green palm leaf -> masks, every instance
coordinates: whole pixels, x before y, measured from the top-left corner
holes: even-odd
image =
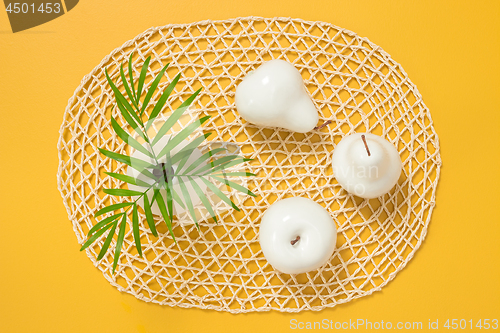
[[[154,196],[150,206],[149,200],[147,195],[144,195],[144,209],[148,225],[151,231],[155,237],[158,237],[158,235],[155,224],[151,209],[151,207],[154,201]]]
[[[188,210],[198,230],[200,229],[198,224],[196,216],[192,202],[190,196],[189,192],[184,182],[179,182],[179,185],[185,201],[188,208]]]
[[[199,93],[202,89],[199,89],[177,108],[169,117],[162,126],[155,137],[152,143],[153,146],[165,135],[180,118],[190,105],[194,99]],[[148,127],[152,124],[151,120],[148,123]],[[190,135],[193,132],[191,131]]]
[[[172,190],[172,194],[175,202],[177,202],[181,207],[185,209],[186,207],[183,202],[181,198],[178,194],[177,192]],[[181,181],[180,179],[179,181]]]
[[[133,227],[133,233],[136,247],[140,256],[142,257],[142,250],[140,236],[139,230],[138,213],[137,204],[135,203],[134,202],[133,209],[132,223]]]
[[[137,104],[139,99],[136,94],[134,82],[133,76],[132,63],[133,52],[132,51],[129,58],[128,67],[128,72],[131,86],[134,97],[136,101]]]
[[[192,134],[194,130],[200,126],[207,120],[211,117],[207,116],[202,118],[197,121],[192,123],[175,135],[172,140],[170,140],[168,144],[164,147],[158,155],[157,157],[160,158],[170,151],[174,148],[190,135]]]
[[[253,193],[253,192],[241,185],[228,180],[227,178],[210,175],[212,176],[209,176],[217,180],[243,193],[251,196],[256,197],[257,195]]]
[[[169,62],[159,73],[153,81],[147,93],[143,102],[140,114],[142,115],[143,114],[159,83],[169,65]],[[141,83],[143,83],[143,79],[139,81],[140,89],[142,92],[142,87]],[[141,76],[142,78],[142,74],[141,72]]]
[[[125,213],[119,213],[108,217],[102,220],[91,228],[88,233],[88,236],[90,236],[96,232],[101,228],[114,221],[123,215]]]
[[[227,150],[226,148],[217,148],[210,150],[204,154],[188,166],[182,173],[183,174],[188,174],[199,166],[204,162],[209,159],[213,156],[220,152]]]
[[[107,80],[111,87],[115,95],[115,96],[117,103],[122,105],[130,115],[134,118],[136,122],[142,125],[142,121],[139,117],[135,112],[133,108],[128,102],[121,92],[120,92],[111,79],[108,74],[107,69],[105,69],[105,73]]]
[[[173,180],[172,176],[168,173],[167,172],[166,187],[167,201],[167,205],[169,213],[170,221],[173,221],[173,193],[175,193],[174,189],[173,188]],[[170,157],[170,153],[168,152],[166,157],[167,161],[167,165],[171,165]],[[169,142],[170,144],[170,139]]]
[[[150,55],[145,61],[142,67],[138,83],[137,94],[137,99],[141,99],[139,98],[142,96],[142,92],[149,65],[151,59]],[[141,111],[141,116],[143,112],[144,111]]]
[[[219,165],[206,172],[204,175],[211,174],[220,173],[222,170],[227,169],[233,166],[244,163],[250,161],[252,161],[252,159],[243,158],[239,158],[234,160],[233,160]]]
[[[126,143],[147,156],[151,158],[154,158],[153,154],[131,136],[124,130],[122,129],[116,120],[112,117],[111,120],[112,127],[118,136]]]
[[[117,210],[121,208],[122,208],[133,205],[131,204],[133,203],[127,202],[123,203],[119,203],[108,206],[101,209],[96,212],[94,216],[96,218],[101,215],[105,214],[105,213]]]
[[[191,184],[197,195],[209,213],[216,223],[218,223],[216,215],[210,203],[207,198],[207,196],[192,177],[188,177],[189,180]]]
[[[132,177],[127,175],[109,172],[104,173],[114,178],[125,182],[130,184],[150,188],[152,185],[137,178]]]
[[[227,164],[232,161],[238,158],[242,158],[238,155],[228,155],[230,156],[225,156],[214,160],[209,164],[207,164],[198,169],[197,168],[194,172],[199,175],[203,175],[207,170],[211,171],[215,169],[215,167],[217,167],[224,164]]]
[[[171,163],[174,164],[180,161],[181,161],[177,167],[177,170],[183,169],[182,168],[194,151],[195,150],[199,147],[201,143],[209,137],[212,133],[207,133],[205,134],[200,136],[196,138],[174,155],[171,160]]]
[[[138,109],[138,106],[135,100],[135,97],[131,90],[131,89],[128,84],[123,68],[123,63],[120,68],[120,74],[122,81],[123,84],[126,91],[127,95],[132,102],[136,109]],[[130,82],[133,84],[133,81]]]
[[[168,211],[163,198],[159,190],[155,189],[157,190],[154,190],[154,197],[158,205],[163,218],[172,237],[175,242],[176,242],[175,236],[173,232],[171,219],[170,219],[169,215],[170,215]]]
[[[223,193],[219,188],[209,181],[202,177],[200,177],[200,178],[214,194],[216,194],[220,199],[228,204],[234,208],[235,210],[240,211],[240,209]]]
[[[104,193],[109,194],[115,196],[138,196],[143,194],[143,192],[125,189],[103,189]]]
[[[115,251],[113,265],[113,275],[117,266],[122,247],[124,240],[125,231],[126,227],[126,215],[123,215],[122,222],[121,220],[120,227],[118,237],[117,239]]]
[[[226,177],[231,177],[248,176],[255,176],[257,175],[249,172],[228,172],[230,173],[216,174],[212,174],[213,176]]]
[[[156,118],[163,108],[168,98],[175,87],[181,76],[181,74],[178,74],[165,90],[155,106],[149,117],[149,120],[146,126],[146,129],[150,128],[149,127]]]
[[[98,148],[101,153],[105,156],[132,167],[141,173],[152,179],[155,179],[155,177],[152,173],[147,170],[147,168],[151,168],[155,166],[155,165],[147,162],[140,159],[117,153],[112,152],[104,149]]]
[[[95,241],[107,230],[114,224],[109,224],[107,225],[106,225],[101,229],[95,233],[89,238],[88,239],[80,249],[80,251],[82,251],[92,244]]]
[[[141,130],[139,126],[120,101],[117,100],[116,102],[119,110],[122,115],[131,128],[132,127],[137,134],[147,142],[147,138]]]
[[[113,222],[113,227],[110,231],[98,255],[97,260],[99,260],[103,258],[109,247],[112,239],[113,239],[117,226],[118,223],[116,221],[114,224]]]

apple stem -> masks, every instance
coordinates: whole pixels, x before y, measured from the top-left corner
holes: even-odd
[[[300,236],[297,236],[296,239],[295,239],[290,242],[292,244],[290,245],[294,245],[300,240]]]
[[[327,120],[327,121],[322,124],[323,125],[317,126],[313,129],[315,130],[319,130],[328,125],[332,123],[332,120]]]
[[[371,154],[366,141],[365,136],[366,135],[361,135],[361,137],[364,143],[366,150],[368,154],[368,156],[371,156]]]

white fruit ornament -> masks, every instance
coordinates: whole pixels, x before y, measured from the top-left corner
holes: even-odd
[[[345,190],[362,198],[370,199],[379,197],[390,191],[396,184],[400,176],[402,169],[402,164],[400,156],[396,148],[387,140],[377,135],[366,133],[356,133],[351,135],[344,137],[334,149],[332,157],[332,164],[334,176],[338,182]]]
[[[336,247],[337,231],[335,223],[327,210],[317,203],[310,199],[302,197],[292,197],[275,202],[266,211],[261,221],[259,235],[259,241],[264,255],[268,262],[277,270],[289,274],[298,274],[318,269],[329,261]]]
[[[283,60],[276,59],[266,62],[254,71],[249,73],[237,87],[235,97],[237,110],[242,117],[249,122],[257,125],[269,127],[279,127],[304,134],[314,129],[319,119],[317,110],[305,88],[301,74],[293,65]]]

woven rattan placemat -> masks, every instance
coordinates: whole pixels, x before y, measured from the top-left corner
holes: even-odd
[[[98,147],[127,154],[126,148],[114,135],[110,125],[111,114],[122,120],[116,110],[112,111],[114,97],[104,75],[106,66],[113,79],[118,79],[117,64],[127,63],[129,54],[134,51],[134,68],[136,78],[147,56],[152,56],[149,78],[157,74],[164,64],[171,62],[161,89],[180,71],[183,75],[171,98],[166,115],[199,87],[203,90],[188,113],[192,119],[207,114],[213,116],[203,130],[214,134],[209,139],[239,144],[243,156],[255,159],[248,168],[259,176],[249,180],[248,186],[259,196],[245,198],[240,214],[230,209],[222,214],[220,224],[202,220],[200,233],[193,224],[176,224],[177,246],[172,240],[159,216],[157,222],[161,237],[155,238],[146,226],[141,226],[144,259],[137,256],[131,229],[127,230],[122,256],[115,275],[111,274],[112,250],[98,263],[95,259],[105,237],[87,250],[87,255],[112,285],[145,301],[174,306],[221,310],[231,312],[320,310],[370,294],[387,284],[411,259],[425,237],[435,202],[435,194],[441,166],[439,143],[430,114],[419,92],[400,65],[378,46],[350,31],[323,22],[309,22],[298,19],[249,17],[220,21],[208,21],[151,28],[113,51],[82,82],[68,102],[60,132],[58,185],[79,243],[83,243],[90,227],[96,223],[92,216],[96,210],[115,200],[102,192],[103,187],[117,187],[119,183],[104,175],[103,171],[126,172],[125,168],[99,154]],[[263,213],[274,201],[291,196],[309,197],[328,209],[335,219],[338,229],[337,248],[330,262],[319,270],[292,276],[274,271],[264,258],[258,242],[259,223]],[[299,69],[320,113],[320,124],[330,119],[335,121],[320,130],[299,134],[279,129],[258,127],[244,121],[237,113],[234,103],[235,88],[245,75],[265,61],[276,58],[285,59]],[[332,175],[331,152],[344,135],[364,131],[384,136],[397,147],[403,160],[404,171],[397,186],[389,193],[377,199],[364,200],[343,191]]]

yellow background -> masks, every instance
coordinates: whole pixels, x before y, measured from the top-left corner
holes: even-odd
[[[500,226],[499,222],[500,152],[499,146],[500,112],[500,4],[498,0],[487,1],[333,0],[307,1],[233,0],[219,1],[82,0],[72,11],[55,20],[24,32],[12,34],[5,11],[0,14],[0,332],[273,332],[290,331],[290,320],[306,321],[364,319],[372,321],[421,321],[426,329],[429,319],[438,319],[441,327],[447,318],[467,319],[500,318]],[[235,315],[207,310],[171,308],[145,303],[112,287],[79,248],[56,185],[58,132],[67,102],[80,82],[110,51],[152,26],[212,19],[223,19],[251,15],[270,17],[285,16],[329,22],[353,31],[379,45],[401,64],[419,89],[432,115],[440,138],[443,167],[437,194],[437,202],[427,238],[409,265],[380,292],[332,309],[297,314],[257,313]]]

